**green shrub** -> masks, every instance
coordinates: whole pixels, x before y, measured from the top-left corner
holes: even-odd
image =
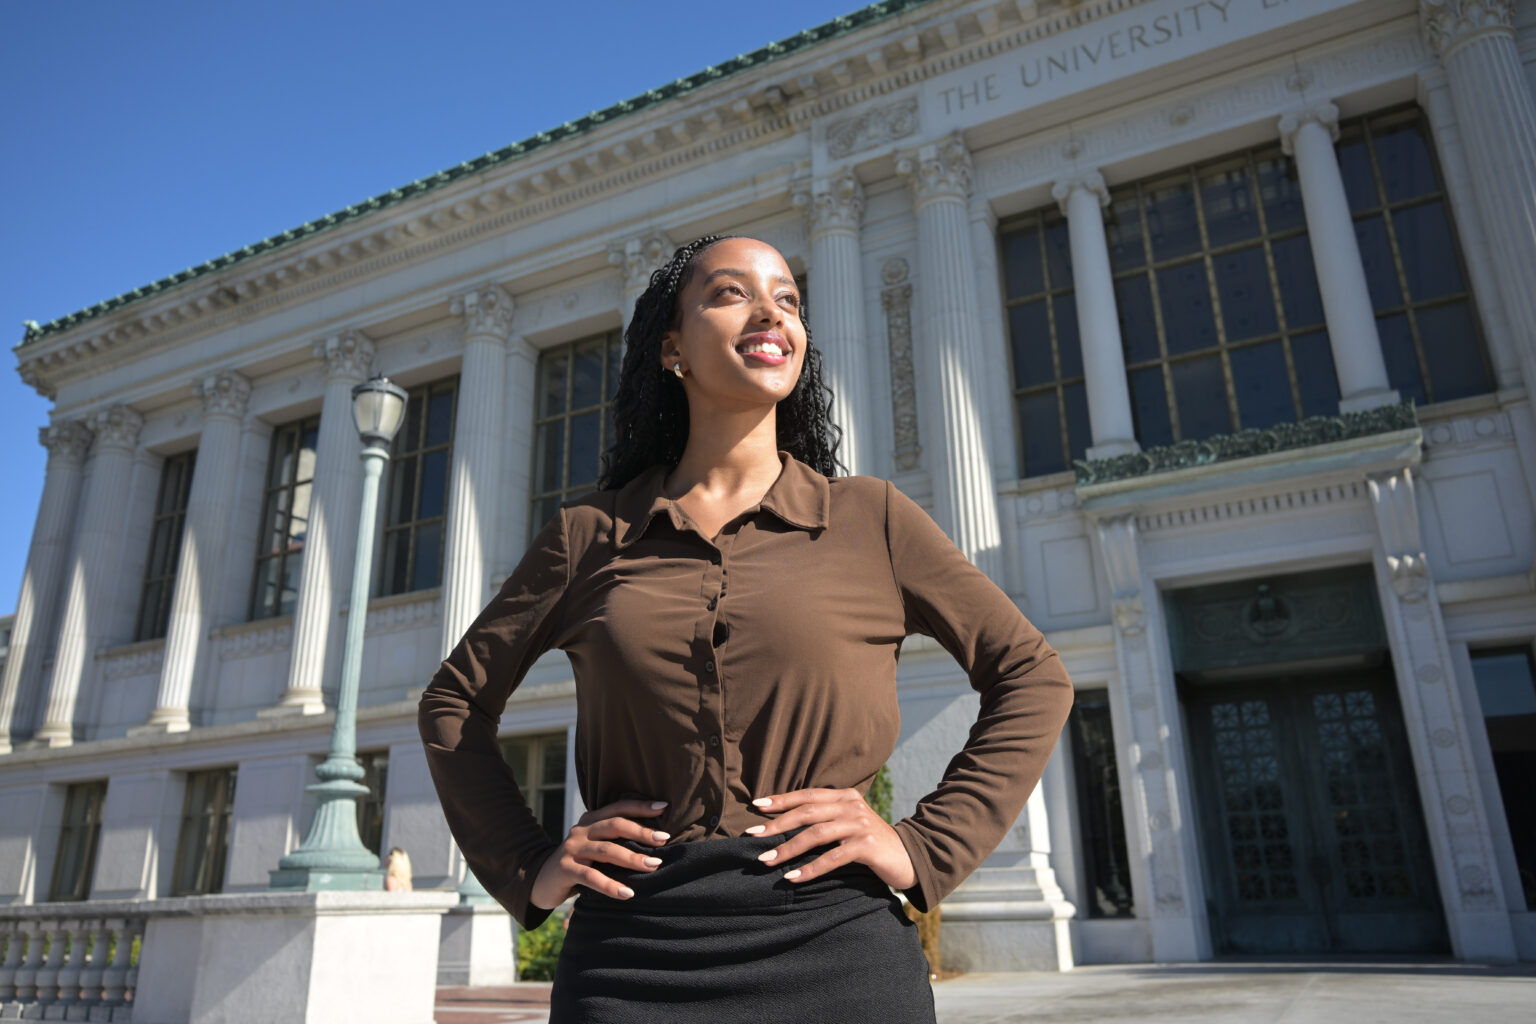
[[[552,981],[556,964],[564,941],[566,914],[555,911],[535,929],[518,929],[517,954],[519,978],[524,981]]]
[[[888,765],[882,765],[872,780],[866,799],[869,804],[887,823],[891,823],[893,789]]]

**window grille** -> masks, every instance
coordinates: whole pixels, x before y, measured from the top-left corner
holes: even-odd
[[[186,787],[171,888],[171,896],[211,894],[222,890],[229,839],[229,831],[235,789],[236,769],[226,768],[189,773],[186,777]]]
[[[166,636],[177,573],[182,536],[196,453],[192,451],[167,457],[162,466],[135,632],[136,642]]]
[[[1126,841],[1115,744],[1106,690],[1078,692],[1069,719],[1079,827],[1083,853],[1081,900],[1086,904],[1088,918],[1134,917],[1132,882]]]
[[[500,743],[502,755],[512,769],[520,790],[536,818],[552,841],[562,842],[566,834],[565,815],[567,736],[564,731],[545,735],[508,738]]]
[[[621,331],[615,330],[544,350],[539,356],[535,414],[532,494],[529,527],[530,540],[550,520],[561,502],[594,489],[600,472],[602,454],[613,442],[612,401],[618,382],[623,350]]]
[[[409,389],[404,423],[392,442],[388,476],[379,593],[383,596],[439,587],[441,580],[458,381],[455,377]]]
[[[272,437],[249,614],[251,620],[292,613],[296,603],[307,534],[320,417],[314,416],[277,428]]]
[[[50,901],[78,901],[88,899],[92,884],[107,786],[105,780],[68,785],[64,813],[53,869],[49,897]]]

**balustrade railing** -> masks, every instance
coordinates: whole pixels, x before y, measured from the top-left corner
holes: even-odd
[[[137,900],[103,900],[0,907],[0,1020],[46,1020],[112,1022],[132,1021],[132,1005],[138,971],[138,952],[153,902]]]

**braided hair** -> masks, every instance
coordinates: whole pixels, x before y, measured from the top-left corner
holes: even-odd
[[[674,468],[682,457],[689,434],[689,410],[682,382],[660,369],[661,340],[666,331],[680,325],[679,296],[692,277],[694,258],[711,244],[736,235],[705,235],[677,249],[669,262],[652,273],[647,289],[637,300],[625,337],[625,352],[613,405],[615,441],[604,454],[598,489],[620,488],[658,462]],[[805,333],[806,347],[801,373],[791,393],[777,403],[776,430],[778,447],[825,476],[848,472],[836,457],[842,430],[830,420],[832,394],[823,381],[821,353],[812,344],[807,311],[803,301],[798,310]]]

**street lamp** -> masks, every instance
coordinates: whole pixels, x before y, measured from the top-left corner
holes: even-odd
[[[366,773],[356,757],[355,723],[363,638],[371,573],[371,556],[380,476],[390,444],[403,418],[408,393],[381,375],[352,388],[354,418],[362,441],[363,489],[340,684],[329,753],[315,771],[320,781],[306,788],[321,799],[306,840],[294,851],[280,860],[279,868],[270,872],[273,890],[369,890],[382,888],[383,873],[378,856],[363,845],[357,827],[357,799],[368,792],[360,782]]]

